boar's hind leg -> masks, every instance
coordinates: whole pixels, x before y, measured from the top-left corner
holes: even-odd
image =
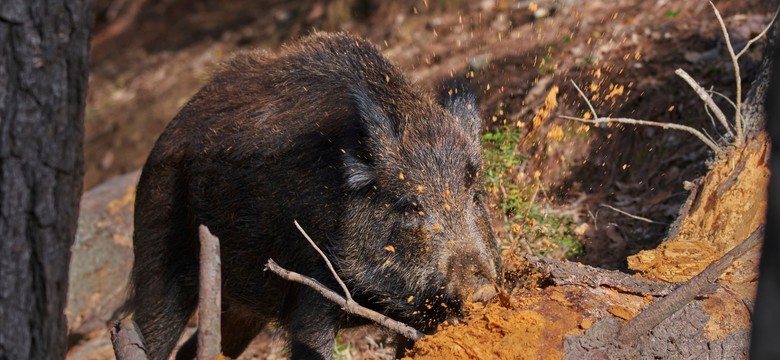
[[[326,360],[331,359],[337,331],[343,316],[338,306],[327,300],[313,290],[295,285],[285,298],[285,305],[283,317],[283,322],[288,332],[289,336],[291,355],[291,359],[307,359]]]
[[[133,317],[141,329],[149,355],[152,360],[167,359],[197,306],[197,287],[180,283],[184,276],[178,279],[169,279],[162,281],[155,279],[145,282],[136,280],[135,293],[135,311]]]
[[[132,275],[133,287],[132,304],[134,320],[138,323],[146,343],[150,360],[167,359],[197,306],[198,249],[199,245],[198,238],[193,227],[188,224],[183,191],[179,190],[166,191],[166,189],[179,187],[163,185],[176,184],[168,177],[145,169],[138,187],[136,202],[134,245],[135,260]],[[159,182],[149,184],[153,180]]]

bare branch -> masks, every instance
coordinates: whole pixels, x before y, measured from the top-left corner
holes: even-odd
[[[590,124],[611,123],[617,123],[635,125],[660,127],[660,128],[677,130],[686,132],[697,137],[708,146],[717,154],[721,154],[722,150],[719,146],[705,136],[704,134],[697,130],[688,126],[671,123],[664,123],[652,121],[631,119],[627,118],[598,118],[594,120],[589,120],[573,117],[572,116],[558,115],[558,117]]]
[[[744,130],[742,125],[741,112],[742,93],[741,82],[741,73],[738,61],[738,58],[734,51],[726,26],[720,13],[711,0],[710,4],[717,18],[722,30],[733,66],[735,75],[736,85],[736,108],[735,121],[736,135],[735,144],[739,147],[743,141],[743,134]]]
[[[625,211],[609,205],[605,204],[601,204],[600,207],[605,207],[612,210],[637,220],[643,221],[648,223],[664,225],[669,225],[669,224],[652,220],[647,218],[631,214]]]
[[[750,249],[759,244],[763,236],[764,225],[761,225],[752,232],[750,236],[725,254],[719,259],[711,263],[700,273],[681,285],[666,297],[650,305],[635,317],[624,324],[616,336],[625,343],[630,343],[649,332],[664,320],[681,309],[696,297],[711,291],[720,275],[738,258],[745,254]]]
[[[593,120],[589,120],[563,115],[557,115],[561,118],[597,125],[601,123],[617,123],[637,125],[660,127],[666,129],[672,129],[687,132],[695,136],[707,145],[718,155],[722,152],[721,148],[713,141],[709,139],[701,132],[693,128],[688,126],[670,123],[664,123],[652,121],[623,118],[602,118],[598,116],[590,101],[584,93],[572,79],[572,84],[579,93],[589,107],[594,118]]]
[[[759,40],[764,37],[778,16],[778,13],[780,13],[780,8],[777,9],[772,19],[764,29],[756,36],[748,41],[748,42],[739,53],[735,54],[737,58],[741,57],[750,47],[753,43]]]
[[[327,299],[341,306],[347,313],[360,316],[370,320],[386,328],[396,332],[411,340],[416,341],[423,337],[423,333],[409,326],[370,309],[363,307],[350,298],[345,298],[329,289],[316,280],[295,272],[289,271],[281,267],[270,258],[266,265],[266,269],[271,271],[282,278],[294,282],[307,286],[318,292]]]
[[[319,253],[326,263],[329,269],[340,286],[344,292],[347,299],[352,299],[351,293],[349,291],[347,287],[338,274],[337,274],[330,261],[327,257],[323,252],[314,242],[303,229],[295,219],[294,223],[297,228],[309,242],[312,247]]]
[[[214,360],[220,355],[221,337],[221,264],[219,239],[213,235],[205,225],[199,225],[200,247],[200,280],[198,305],[197,360]]]
[[[688,74],[683,70],[678,68],[674,73],[687,82],[699,96],[705,104],[708,107],[712,110],[716,117],[719,121],[725,128],[732,137],[734,134],[731,130],[731,128],[724,114],[720,108],[715,104],[712,98],[707,91],[703,88]]]

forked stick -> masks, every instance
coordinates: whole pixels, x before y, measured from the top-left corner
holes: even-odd
[[[392,319],[380,313],[362,306],[353,300],[351,294],[343,281],[333,267],[330,261],[324,253],[314,242],[297,222],[293,221],[295,225],[304,236],[310,244],[321,256],[325,261],[330,271],[345,293],[346,297],[340,295],[326,287],[317,280],[283,268],[276,263],[273,259],[269,259],[265,266],[265,270],[269,270],[284,279],[290,281],[305,285],[309,287],[317,292],[327,299],[341,306],[344,311],[348,313],[366,318],[413,341],[417,341],[425,335],[423,333],[406,324]]]
[[[221,263],[219,240],[205,225],[199,225],[200,249],[200,280],[198,305],[197,360],[210,360],[215,359],[220,355],[221,339]]]
[[[589,120],[565,115],[557,115],[561,118],[597,125],[603,123],[616,123],[636,125],[660,127],[666,129],[672,129],[686,132],[695,136],[698,138],[708,146],[718,155],[722,153],[722,149],[714,142],[708,138],[701,132],[689,126],[671,123],[666,123],[644,120],[639,120],[627,118],[607,118],[599,117],[590,101],[584,93],[574,81],[572,80],[573,85],[587,104],[594,118],[593,120]]]
[[[422,338],[424,334],[408,325],[392,319],[384,315],[360,305],[351,299],[347,299],[324,286],[315,279],[285,269],[278,265],[273,259],[269,259],[266,265],[266,269],[286,280],[302,284],[311,288],[327,299],[341,306],[344,311],[350,314],[357,315],[366,318],[411,340],[416,341]]]

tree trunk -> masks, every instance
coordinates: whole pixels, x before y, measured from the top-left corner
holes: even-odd
[[[766,128],[772,142],[770,160],[771,175],[768,192],[767,224],[759,271],[759,280],[753,320],[752,337],[750,355],[750,359],[777,359],[780,355],[780,349],[777,345],[777,327],[780,322],[780,264],[777,260],[780,256],[780,188],[780,118],[780,46],[776,46],[780,40],[780,26],[775,24],[774,39],[775,47],[767,57],[773,59],[772,71],[768,71],[770,79],[765,100],[757,103],[765,105],[766,113]]]
[[[88,71],[89,35],[92,19],[92,2],[88,0],[1,0],[0,5],[0,280],[0,359],[63,359],[66,349],[66,320],[63,312],[68,282],[69,249],[74,239],[83,174],[83,120]]]

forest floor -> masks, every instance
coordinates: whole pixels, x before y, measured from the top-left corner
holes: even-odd
[[[450,76],[467,76],[476,87],[485,124],[486,163],[495,229],[505,245],[503,270],[511,275],[505,285],[512,295],[509,306],[470,304],[464,322],[443,326],[441,339],[424,342],[410,355],[493,358],[499,348],[505,358],[560,358],[564,352],[562,337],[586,331],[595,319],[577,300],[584,297],[575,288],[540,287],[521,262],[525,255],[543,255],[631,273],[639,271],[655,281],[682,282],[726,250],[728,245],[710,245],[710,258],[692,264],[687,258],[655,264],[650,251],[658,247],[689,195],[684,184],[705,175],[712,152],[690,134],[655,128],[631,126],[587,127],[556,115],[583,116],[587,108],[570,81],[584,89],[600,114],[677,123],[704,129],[714,136],[723,129],[714,127],[699,98],[673,71],[682,67],[706,88],[712,87],[728,98],[734,98],[734,75],[718,23],[707,1],[641,0],[591,1],[563,0],[534,1],[368,1],[369,6],[345,10],[337,5],[350,1],[329,1],[171,0],[148,3],[142,0],[98,0],[85,125],[86,190],[115,176],[140,169],[155,140],[183,104],[203,85],[216,65],[239,50],[261,48],[273,51],[285,42],[318,30],[351,32],[370,39],[415,82],[430,88]],[[771,1],[747,0],[720,0],[715,4],[723,15],[735,46],[740,48],[770,21],[775,10]],[[341,332],[335,354],[341,358],[391,358],[393,353],[391,335],[370,326]],[[271,328],[259,336],[241,358],[285,358],[283,334]],[[600,299],[614,316],[629,318],[652,300],[645,296],[606,293]],[[763,47],[758,45],[741,59],[743,89],[749,89],[760,64]],[[752,192],[715,211],[730,212],[737,206],[764,201]],[[694,249],[664,243],[666,254]],[[749,173],[760,183],[769,173],[758,171]],[[97,351],[83,359],[108,359]],[[136,3],[141,7],[135,16],[126,9]],[[724,110],[731,107],[719,96],[715,100]],[[643,218],[630,217],[612,208]],[[80,353],[78,344],[70,354]]]

